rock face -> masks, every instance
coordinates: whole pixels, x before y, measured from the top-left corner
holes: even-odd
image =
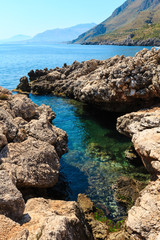
[[[93,234],[94,240],[106,240],[108,237],[108,226],[106,224],[99,221],[94,218],[93,213],[95,210],[95,208],[93,202],[84,194],[79,194],[78,197],[77,201],[80,207],[83,211],[85,215],[85,218],[92,230]]]
[[[27,202],[24,216],[18,224],[5,217],[0,215],[1,222],[0,231],[0,239],[7,240],[17,240],[21,239],[26,240],[36,239],[45,240],[66,240],[64,239],[73,240],[92,240],[93,238],[92,234],[88,229],[88,227],[85,222],[83,214],[79,208],[76,202],[72,202],[58,201],[48,200],[41,198],[31,199]]]
[[[97,106],[102,109],[115,112],[127,112],[140,109],[142,107],[147,106],[151,106],[159,101],[160,69],[160,51],[153,49],[151,51],[144,49],[138,53],[133,57],[116,56],[106,60],[101,61],[95,60],[91,60],[80,63],[76,61],[70,66],[65,65],[61,68],[38,70],[29,72],[30,84],[31,92],[37,94],[52,94],[70,97]],[[17,89],[23,89],[18,85]],[[22,90],[27,91],[27,88]]]
[[[137,200],[135,206],[134,206],[129,210],[128,214],[128,218],[126,224],[127,231],[132,235],[133,239],[141,240],[142,239],[152,240],[152,239],[156,240],[160,239],[160,197],[159,193],[160,185],[160,179],[159,179],[154,182],[152,182],[141,192],[140,196]]]
[[[124,239],[135,239],[139,240],[143,239],[150,240],[154,239],[156,240],[160,239],[160,198],[159,194],[160,182],[160,122],[160,105],[148,109],[140,110],[140,111],[127,114],[117,119],[117,128],[119,132],[124,134],[132,138],[133,145],[140,156],[144,164],[147,169],[152,175],[155,181],[151,181],[145,189],[140,192],[140,195],[137,199],[135,205],[129,210],[128,214],[128,218],[126,222],[126,233],[123,233],[125,237]],[[118,240],[116,237],[112,239]]]
[[[64,131],[57,128],[50,123],[55,116],[50,107],[43,105],[39,107],[35,104],[25,95],[12,95],[2,88],[0,88],[1,92],[5,92],[5,95],[9,97],[0,101],[0,169],[5,169],[14,179],[17,187],[33,187],[44,188],[54,186],[58,180],[60,164],[59,163],[59,159],[67,150],[67,135]]]
[[[160,106],[156,106],[158,107],[154,107],[147,110],[142,110],[140,111],[127,114],[117,119],[117,129],[119,132],[131,137],[135,149],[141,157],[142,160],[145,166],[150,173],[158,175],[160,174]]]
[[[24,201],[22,197],[22,194],[18,191],[16,187],[13,183],[7,172],[3,170],[1,170],[0,173],[0,214],[2,214],[11,218],[16,219],[22,217],[24,211],[25,205]]]

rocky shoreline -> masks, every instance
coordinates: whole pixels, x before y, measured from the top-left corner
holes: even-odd
[[[159,83],[160,65],[160,52],[154,48],[150,51],[145,49],[139,52],[133,57],[116,56],[105,60],[91,60],[80,63],[76,61],[68,67],[65,63],[62,68],[48,69],[32,71],[28,72],[29,78],[25,77],[21,78],[16,90],[23,92],[30,92],[34,94],[50,94],[69,97],[98,107],[100,109],[115,112],[129,112],[138,110],[141,108],[152,106],[157,103],[159,103],[160,89]]]
[[[52,200],[41,198],[31,198],[25,204],[21,191],[22,188],[42,189],[54,186],[58,180],[60,164],[59,161],[61,156],[68,151],[67,146],[68,137],[66,132],[51,124],[51,120],[55,118],[55,114],[50,107],[43,104],[40,107],[33,103],[27,96],[19,94],[14,95],[6,89],[0,87],[0,175],[1,183],[0,194],[0,217],[1,221],[0,230],[0,239],[7,240],[12,239],[16,240],[43,239],[70,239],[70,236],[76,236],[76,239],[92,239],[92,235],[85,222],[83,214],[76,202],[69,202]]]
[[[131,112],[117,118],[117,131],[131,138],[135,149],[141,158],[144,165],[151,174],[152,179],[147,186],[140,193],[134,205],[128,212],[128,216],[121,231],[109,234],[107,225],[93,219],[94,207],[90,200],[81,194],[78,199],[78,203],[74,202],[57,201],[43,198],[31,198],[25,203],[20,191],[22,187],[35,187],[39,189],[54,186],[58,180],[59,166],[59,159],[67,150],[67,134],[49,123],[55,116],[49,106],[43,105],[39,107],[24,95],[13,95],[6,89],[0,88],[0,128],[1,132],[0,139],[0,177],[2,186],[1,190],[0,213],[1,222],[0,231],[0,239],[22,239],[26,240],[33,239],[62,239],[129,240],[158,240],[160,236],[160,197],[159,193],[160,183],[160,107],[159,103],[160,83],[160,52],[153,49],[149,51],[144,49],[132,57],[116,56],[105,61],[92,60],[82,63],[74,62],[70,67],[65,64],[62,68],[38,70],[29,72],[30,83],[26,77],[21,78],[17,90],[21,92],[29,92],[39,94],[53,94],[70,97],[97,106],[108,111]],[[140,110],[135,112],[132,110]]]
[[[107,40],[101,41],[96,41],[92,42],[92,41],[83,42],[80,44],[85,45],[110,45],[127,46],[160,46],[160,39],[155,38],[151,38],[144,40],[133,40],[129,35],[129,37],[122,41],[111,41]]]

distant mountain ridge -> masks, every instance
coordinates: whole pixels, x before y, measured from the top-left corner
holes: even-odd
[[[0,40],[1,43],[13,43],[11,42],[15,43],[13,42],[25,41],[31,39],[32,37],[27,35],[19,34],[17,35],[16,35],[10,38],[6,39],[2,40],[4,39]]]
[[[84,32],[92,28],[97,25],[94,23],[88,23],[86,24],[82,24],[76,25],[72,27],[66,28],[61,29],[61,28],[54,29],[45,31],[36,35],[31,39],[28,41],[31,43],[53,43],[58,42],[56,43],[72,41],[73,39],[77,37]]]
[[[81,35],[76,39],[72,41],[73,43],[90,44],[107,44],[130,45],[142,45],[144,42],[147,45],[151,45],[157,43],[157,45],[160,45],[160,0],[127,0],[119,7],[114,11],[110,17],[90,30],[86,32]]]

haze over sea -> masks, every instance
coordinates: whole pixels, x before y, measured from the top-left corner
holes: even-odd
[[[85,193],[89,195],[94,202],[100,206],[107,208],[110,213],[110,218],[119,219],[126,214],[124,210],[114,199],[114,193],[112,186],[118,177],[124,175],[131,176],[142,180],[146,178],[146,173],[143,167],[137,168],[129,163],[125,157],[124,152],[130,144],[130,140],[119,134],[115,129],[115,120],[110,121],[110,114],[104,114],[94,110],[85,104],[74,101],[69,99],[52,96],[35,96],[30,93],[30,98],[38,105],[43,103],[50,105],[57,116],[53,123],[58,127],[66,131],[69,136],[69,142],[68,146],[70,151],[61,159],[61,173],[66,182],[67,190],[66,198],[76,200],[78,193]],[[77,45],[58,44],[52,45],[13,45],[0,45],[0,85],[11,90],[17,87],[20,78],[25,75],[31,70],[49,68],[61,67],[65,63],[70,64],[76,60],[81,62],[86,60],[95,59],[103,60],[116,55],[134,56],[136,52],[140,51],[143,47],[136,46],[132,47],[125,46]],[[151,47],[146,48],[151,49]]]

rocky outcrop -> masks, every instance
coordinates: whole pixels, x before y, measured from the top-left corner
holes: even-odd
[[[72,202],[58,201],[48,200],[41,198],[33,199],[28,200],[25,208],[24,217],[17,223],[2,215],[0,215],[1,224],[0,227],[0,239],[7,240],[29,240],[33,239],[46,240],[66,240],[64,239],[73,240],[91,240],[93,239],[92,235],[87,226],[85,222],[83,214],[79,208],[76,202]]]
[[[81,209],[83,210],[85,217],[86,220],[92,230],[93,235],[94,239],[95,240],[105,240],[107,239],[109,234],[108,233],[108,226],[104,223],[95,219],[94,216],[94,212],[96,212],[96,209],[92,201],[84,194],[79,194],[78,197],[77,201]]]
[[[128,218],[126,224],[126,229],[130,235],[132,235],[133,239],[141,240],[142,239],[152,240],[152,239],[156,240],[160,239],[160,198],[159,194],[160,184],[160,179],[159,179],[154,182],[151,182],[140,194],[140,196],[137,200],[135,206],[134,206],[129,210],[128,214]]]
[[[16,219],[21,218],[23,215],[24,210],[25,206],[24,199],[23,201],[22,195],[17,189],[15,185],[13,184],[12,180],[9,176],[7,172],[3,170],[1,170],[0,173],[0,214],[2,214],[11,218]]]
[[[127,46],[160,46],[160,39],[158,38],[151,38],[145,39],[133,40],[131,36],[130,38],[130,34],[127,38],[121,41],[115,41],[105,40],[93,41],[83,42],[80,44],[85,45],[110,45]],[[131,35],[132,37],[132,34]]]
[[[43,105],[39,107],[35,104],[25,95],[12,95],[2,88],[0,88],[1,92],[0,93],[8,96],[6,99],[0,100],[0,149],[1,147],[0,156],[0,169],[5,169],[14,179],[17,187],[33,187],[44,188],[54,186],[58,180],[60,164],[59,163],[59,159],[67,150],[67,135],[64,131],[57,128],[50,123],[55,116],[50,107]]]
[[[51,122],[55,115],[49,106],[42,105],[39,107],[35,104],[25,95],[13,95],[5,89],[0,87],[0,223],[0,239],[5,240],[24,240],[39,239],[44,240],[48,239],[57,240],[62,240],[66,239],[75,240],[93,240],[92,232],[85,220],[84,215],[76,202],[71,202],[48,200],[41,198],[36,199],[32,198],[27,201],[26,206],[20,191],[24,192],[25,188],[27,192],[30,187],[37,190],[54,186],[58,180],[60,163],[59,162],[60,157],[67,151],[67,133],[51,124]]]
[[[157,106],[146,110],[142,110],[128,114],[125,115],[117,119],[117,129],[119,132],[124,134],[132,138],[133,146],[134,144],[135,149],[141,157],[142,160],[145,166],[149,172],[153,174],[158,175],[160,174],[160,120],[160,106]]]
[[[154,239],[156,240],[160,239],[160,198],[159,194],[160,182],[160,122],[160,105],[147,109],[141,110],[137,112],[130,113],[118,118],[117,121],[117,130],[122,133],[132,138],[133,146],[134,144],[135,149],[140,156],[144,164],[148,171],[152,174],[152,178],[155,179],[150,182],[148,186],[143,189],[140,193],[140,195],[137,199],[135,205],[129,210],[128,214],[128,218],[126,222],[126,232],[122,232],[126,239],[135,239],[139,240],[143,239],[150,240]],[[113,239],[118,240],[115,234],[115,238],[111,238]]]
[[[80,63],[76,61],[70,66],[65,65],[61,68],[57,68],[48,70],[40,70],[32,71],[28,74],[30,78],[30,84],[31,92],[35,94],[52,94],[66,96],[97,106],[102,109],[115,112],[127,112],[140,109],[141,107],[153,105],[159,101],[159,91],[160,80],[159,76],[160,72],[160,51],[153,49],[151,51],[144,49],[138,53],[133,57],[116,56],[106,60],[101,61],[97,60],[91,60]],[[18,85],[17,90],[23,89]],[[22,90],[27,91],[27,88]]]

